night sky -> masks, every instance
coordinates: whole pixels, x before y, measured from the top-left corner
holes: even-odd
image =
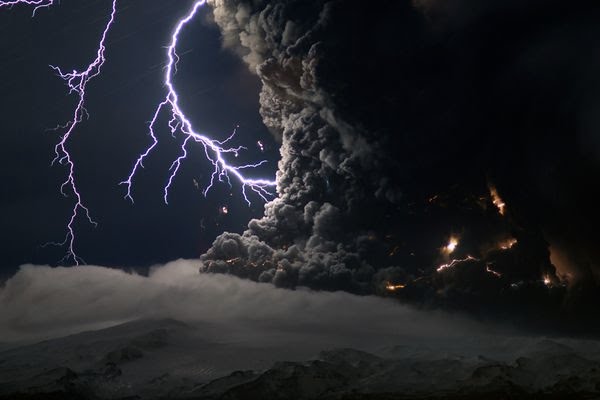
[[[142,268],[178,258],[196,258],[207,249],[217,235],[225,230],[241,232],[249,219],[262,214],[263,201],[254,196],[252,207],[247,207],[237,186],[218,185],[205,199],[194,183],[194,178],[202,187],[208,182],[211,166],[204,161],[200,148],[183,168],[174,185],[169,207],[163,203],[162,192],[171,162],[178,154],[176,145],[183,139],[173,139],[167,129],[158,129],[161,143],[148,160],[134,187],[135,205],[124,199],[125,188],[118,185],[128,174],[139,153],[148,147],[147,122],[164,95],[163,84],[165,52],[174,24],[192,3],[188,1],[168,2],[157,0],[121,4],[107,43],[107,61],[100,76],[89,84],[87,103],[90,118],[81,124],[69,145],[77,166],[77,180],[84,199],[99,227],[94,228],[82,218],[77,221],[76,251],[88,264]],[[1,93],[2,114],[1,157],[1,239],[3,256],[0,273],[5,278],[13,274],[17,266],[28,263],[57,265],[66,252],[64,248],[41,247],[45,242],[62,241],[73,198],[63,198],[58,189],[67,171],[61,166],[49,167],[59,133],[50,129],[70,119],[77,98],[67,95],[65,83],[47,66],[52,63],[67,70],[85,67],[92,59],[109,11],[107,1],[64,1],[57,7],[42,10],[32,19],[29,7],[18,7],[0,12],[0,70],[3,77]],[[222,50],[219,29],[207,16],[209,11],[205,8],[194,24],[185,31],[177,51],[182,55],[176,80],[182,103],[197,129],[217,139],[225,139],[239,123],[236,145],[245,145],[249,150],[239,157],[240,163],[265,159],[270,162],[256,171],[256,176],[274,177],[279,153],[273,137],[262,123],[258,110],[259,81],[233,53]],[[257,146],[258,139],[267,145],[263,154]],[[221,206],[229,207],[227,216],[217,212]]]

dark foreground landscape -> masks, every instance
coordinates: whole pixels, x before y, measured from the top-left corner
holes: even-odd
[[[132,322],[105,329],[8,349],[0,352],[0,399],[311,399],[562,399],[600,399],[600,345],[587,341],[556,339],[498,338],[494,344],[470,343],[460,355],[449,345],[444,345],[445,350],[433,344],[385,346],[371,353],[347,348],[321,351],[316,354],[303,353],[293,344],[280,343],[275,335],[271,345],[253,345],[252,339],[223,342],[214,337],[218,327],[210,325],[193,326],[173,320],[149,320]]]

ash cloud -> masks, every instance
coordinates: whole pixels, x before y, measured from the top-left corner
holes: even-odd
[[[224,233],[202,258],[204,272],[228,273],[281,287],[347,291],[363,294],[390,294],[389,285],[399,287],[392,294],[410,302],[501,315],[542,315],[549,319],[588,313],[597,281],[595,271],[600,255],[595,244],[600,216],[595,206],[600,171],[593,138],[599,129],[591,111],[597,108],[600,59],[593,54],[598,47],[600,6],[590,1],[518,1],[418,0],[411,2],[310,1],[212,0],[215,20],[223,32],[225,46],[238,53],[262,80],[261,111],[265,124],[282,140],[278,177],[278,198],[266,205],[264,218],[251,221],[243,235]],[[575,261],[568,280],[550,261],[549,240]],[[461,241],[454,253],[445,256],[440,250],[455,233]],[[505,204],[501,213],[490,191],[492,185]],[[501,248],[507,239],[515,239],[517,244]]]

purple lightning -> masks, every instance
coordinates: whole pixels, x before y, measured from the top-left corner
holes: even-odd
[[[66,180],[60,186],[61,193],[67,198],[67,189],[73,194],[76,200],[66,227],[67,231],[64,241],[59,243],[52,242],[45,245],[67,246],[67,253],[63,259],[65,261],[72,259],[77,266],[84,261],[76,253],[74,248],[75,238],[74,224],[80,212],[84,213],[86,218],[92,225],[97,226],[96,222],[91,218],[89,209],[85,206],[75,180],[75,165],[68,149],[67,144],[79,123],[88,115],[85,105],[87,83],[100,74],[101,69],[105,62],[105,41],[116,15],[116,0],[112,0],[112,12],[101,37],[95,59],[82,71],[63,72],[61,68],[54,66],[50,66],[67,85],[70,93],[77,93],[78,101],[71,120],[56,129],[65,129],[59,142],[55,147],[55,157],[51,164],[58,163],[67,167],[68,172]],[[33,15],[41,8],[46,8],[54,5],[54,0],[10,0],[6,1],[0,0],[0,7],[12,7],[16,5],[23,5],[34,6]]]
[[[54,0],[14,0],[4,1],[0,0],[0,7],[11,7],[17,5],[22,5],[35,6],[32,14],[34,17],[38,9],[42,8],[46,8],[51,6],[54,4]]]
[[[211,139],[194,131],[192,124],[180,108],[178,95],[172,81],[173,76],[176,72],[179,59],[176,50],[180,32],[195,16],[199,8],[206,4],[206,0],[197,0],[188,15],[179,22],[173,33],[170,45],[167,49],[167,63],[164,83],[168,90],[164,99],[158,106],[150,123],[149,132],[154,142],[138,158],[127,180],[121,183],[127,185],[127,196],[133,203],[132,190],[133,179],[139,167],[143,167],[144,160],[157,145],[158,141],[154,128],[163,109],[168,108],[171,118],[168,125],[173,136],[179,131],[186,136],[181,146],[182,154],[171,164],[171,174],[164,189],[164,201],[168,204],[169,190],[182,165],[188,154],[188,144],[193,141],[202,145],[207,159],[213,164],[214,168],[209,184],[202,193],[206,196],[216,179],[221,182],[227,181],[231,187],[230,174],[240,181],[244,198],[250,206],[250,201],[245,190],[249,188],[267,202],[267,196],[275,196],[268,189],[277,185],[275,181],[263,179],[251,179],[243,176],[241,170],[260,166],[266,162],[264,160],[254,164],[237,166],[228,164],[224,157],[225,153],[232,153],[236,156],[246,147],[224,147],[235,136],[236,130],[226,139],[222,141]],[[71,120],[56,129],[64,130],[59,142],[55,147],[55,157],[51,164],[58,163],[67,167],[68,173],[66,180],[60,185],[60,191],[66,198],[70,192],[76,200],[66,227],[67,231],[64,241],[59,243],[48,243],[48,245],[67,246],[67,253],[64,260],[73,260],[77,266],[84,261],[75,252],[75,234],[74,225],[81,213],[89,222],[96,227],[78,189],[75,176],[75,165],[68,148],[69,141],[78,126],[88,115],[85,105],[87,84],[99,75],[106,60],[105,55],[106,49],[105,44],[107,36],[115,20],[117,0],[112,0],[112,10],[99,42],[96,58],[82,71],[65,72],[58,66],[50,66],[67,85],[71,94],[77,94],[78,101]],[[34,6],[33,17],[38,9],[53,6],[56,0],[0,0],[0,7],[9,8],[18,5]]]
[[[127,186],[127,192],[125,197],[133,201],[132,190],[133,180],[139,168],[144,166],[144,160],[157,145],[158,141],[154,128],[161,113],[165,107],[170,112],[171,118],[168,124],[172,135],[179,131],[186,137],[181,146],[181,154],[173,163],[170,168],[171,174],[164,189],[164,202],[168,204],[169,189],[178,173],[182,163],[188,156],[188,144],[193,141],[202,145],[206,157],[214,166],[209,185],[202,191],[205,196],[214,184],[216,179],[223,183],[225,179],[231,186],[230,173],[242,184],[242,193],[246,202],[250,205],[246,190],[248,188],[260,196],[263,200],[267,201],[267,196],[275,196],[266,189],[276,186],[276,182],[264,179],[251,179],[244,177],[240,171],[244,169],[257,167],[267,162],[263,160],[255,164],[237,166],[229,165],[223,156],[227,153],[233,153],[236,157],[241,150],[246,148],[241,146],[232,148],[223,146],[234,137],[236,131],[226,139],[222,141],[214,140],[196,132],[191,123],[180,107],[178,95],[172,81],[174,73],[176,73],[179,57],[176,50],[180,34],[183,29],[195,16],[200,7],[206,4],[206,0],[200,0],[195,2],[191,10],[177,25],[172,35],[171,42],[167,49],[167,65],[164,79],[167,90],[166,96],[156,109],[149,126],[149,133],[152,139],[152,144],[140,155],[127,179],[120,183]]]
[[[51,164],[58,163],[67,167],[68,173],[66,180],[61,184],[60,191],[67,198],[67,190],[73,194],[76,200],[66,227],[67,231],[64,242],[48,244],[68,247],[64,261],[71,259],[78,265],[84,261],[76,254],[74,246],[75,238],[74,224],[81,211],[89,222],[96,227],[97,223],[90,217],[90,212],[83,202],[82,197],[77,187],[75,176],[75,165],[67,146],[69,140],[80,122],[88,115],[85,105],[87,83],[94,78],[99,75],[106,60],[105,55],[105,44],[108,33],[115,19],[117,0],[113,0],[110,17],[102,33],[95,59],[82,71],[63,72],[60,67],[50,66],[59,77],[65,81],[69,89],[69,93],[77,93],[78,101],[71,120],[59,128],[65,129],[60,141],[55,147],[55,157]]]

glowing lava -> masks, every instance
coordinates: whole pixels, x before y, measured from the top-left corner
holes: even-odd
[[[498,248],[502,250],[506,250],[510,249],[515,245],[518,243],[517,239],[511,238],[509,238],[498,243]]]
[[[500,215],[504,216],[505,214],[505,210],[506,204],[499,195],[497,190],[495,186],[491,185],[489,187],[490,195],[492,199],[492,203],[496,206],[500,214]]]
[[[206,4],[206,0],[200,0],[195,2],[191,10],[177,25],[172,35],[170,44],[167,48],[167,64],[164,81],[168,93],[155,111],[149,127],[149,133],[152,139],[152,143],[138,158],[128,178],[120,184],[127,185],[127,191],[125,197],[133,201],[132,190],[133,180],[139,168],[143,166],[144,160],[158,144],[158,139],[154,129],[161,114],[165,111],[169,113],[171,117],[168,126],[173,136],[180,131],[185,138],[181,146],[181,155],[171,164],[171,174],[164,189],[164,202],[168,204],[169,189],[178,173],[183,161],[188,157],[188,145],[192,142],[200,144],[206,158],[214,167],[210,182],[202,193],[206,195],[217,179],[220,183],[226,181],[231,187],[230,174],[241,183],[243,197],[250,206],[250,201],[246,192],[247,188],[253,191],[265,201],[268,201],[267,196],[275,196],[268,189],[276,186],[276,182],[272,180],[247,178],[240,172],[244,169],[257,167],[267,162],[263,160],[254,164],[235,166],[228,163],[224,156],[229,153],[237,156],[244,147],[224,147],[234,136],[236,131],[226,139],[222,141],[212,139],[195,131],[190,120],[180,107],[178,94],[173,83],[173,79],[179,60],[177,52],[177,46],[180,34],[185,26],[195,17],[200,7]]]
[[[394,285],[390,283],[387,283],[386,286],[386,290],[391,291],[395,291],[400,289],[404,289],[406,286],[407,285],[399,284]]]

